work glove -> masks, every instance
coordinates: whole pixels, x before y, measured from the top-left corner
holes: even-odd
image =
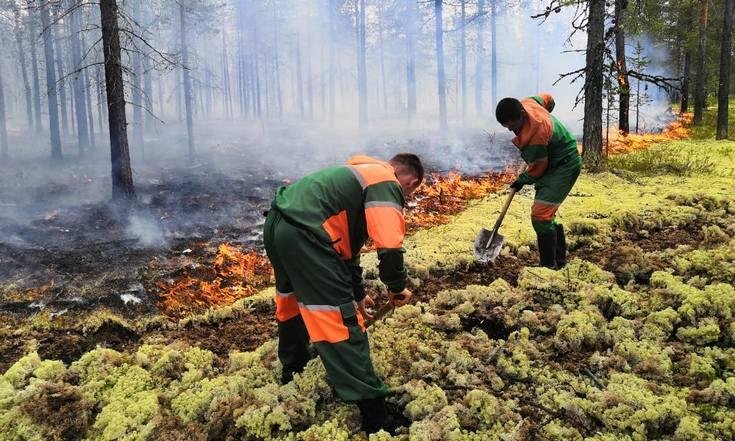
[[[517,179],[512,183],[509,186],[517,191],[519,191],[523,188],[524,184]]]
[[[358,301],[357,302],[358,309],[362,315],[364,320],[373,320],[373,315],[368,312],[367,308],[372,308],[375,304],[373,298],[369,295],[365,295],[362,300]]]
[[[397,293],[390,293],[390,301],[395,307],[399,307],[409,303],[412,296],[412,292],[405,287],[401,292]]]

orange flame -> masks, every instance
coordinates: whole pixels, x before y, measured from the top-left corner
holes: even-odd
[[[203,279],[193,277],[188,273],[175,280],[157,281],[156,285],[160,291],[159,296],[159,308],[168,316],[177,317],[214,306],[228,305],[241,298],[255,294],[262,288],[270,284],[273,272],[267,257],[256,251],[242,252],[238,249],[228,244],[220,244],[213,265],[214,275]]]
[[[606,150],[609,155],[618,155],[628,153],[645,149],[658,142],[688,138],[691,134],[690,128],[693,117],[693,113],[686,113],[667,125],[661,133],[651,133],[629,134],[625,136],[620,133],[616,133],[611,136]]]
[[[464,177],[458,173],[452,172],[445,176],[434,174],[417,189],[414,195],[415,207],[410,203],[406,215],[407,228],[410,233],[420,229],[447,223],[451,215],[456,214],[463,210],[470,200],[482,198],[488,194],[495,192],[513,180],[516,175],[509,170],[503,172],[477,177]]]

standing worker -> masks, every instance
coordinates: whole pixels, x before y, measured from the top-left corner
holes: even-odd
[[[394,430],[396,425],[389,421],[384,399],[389,390],[374,372],[364,322],[369,316],[365,309],[367,299],[363,285],[359,254],[368,237],[373,240],[379,259],[379,277],[391,293],[391,302],[396,306],[406,305],[412,294],[407,288],[402,245],[405,233],[404,208],[405,200],[423,181],[424,169],[417,155],[402,153],[385,162],[366,156],[353,156],[346,165],[330,167],[306,176],[291,185],[278,188],[264,227],[265,249],[274,269],[276,282],[276,312],[279,340],[278,355],[283,367],[282,383],[290,382],[294,374],[302,371],[309,360],[309,340],[314,345],[325,366],[328,381],[341,399],[357,404],[361,411],[363,431],[374,433],[381,429]]]
[[[555,221],[556,212],[571,190],[580,173],[582,164],[575,138],[563,124],[554,116],[550,114],[555,105],[552,95],[544,93],[521,100],[513,98],[503,98],[496,107],[496,118],[502,126],[514,132],[516,136],[512,141],[519,150],[523,159],[528,165],[527,169],[510,185],[518,192],[525,184],[534,184],[536,191],[531,213],[532,224],[536,233],[541,266],[556,269],[566,266],[566,244],[563,226]]]

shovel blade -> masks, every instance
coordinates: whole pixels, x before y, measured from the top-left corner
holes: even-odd
[[[493,262],[497,258],[501,251],[504,243],[504,237],[496,231],[494,235],[492,230],[483,229],[478,234],[474,243],[474,257],[478,262],[483,263]]]

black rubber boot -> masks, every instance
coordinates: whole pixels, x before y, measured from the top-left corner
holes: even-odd
[[[537,239],[540,262],[541,266],[554,269],[557,269],[556,261],[557,231],[552,231],[539,234],[537,234]]]
[[[362,419],[361,430],[365,431],[368,435],[379,431],[384,430],[392,435],[394,435],[398,426],[394,419],[388,415],[384,397],[361,400],[356,403],[360,410]]]
[[[555,255],[557,268],[560,269],[565,267],[567,263],[567,249],[564,230],[563,225],[557,223],[556,228],[556,251]]]

